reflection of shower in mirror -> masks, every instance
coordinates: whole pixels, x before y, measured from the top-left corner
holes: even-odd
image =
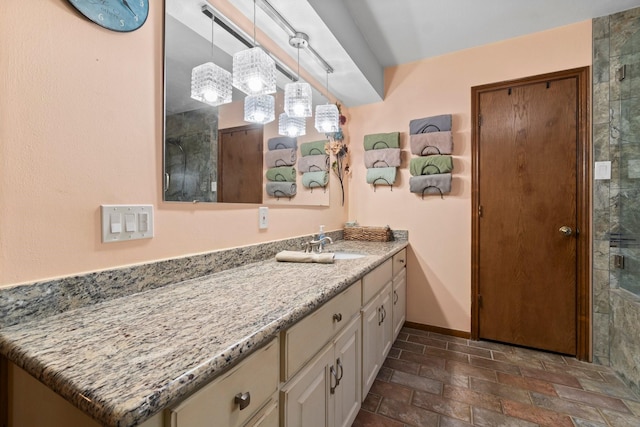
[[[167,177],[165,191],[165,198],[168,200],[184,200],[185,196],[185,182],[187,167],[187,157],[183,147],[181,144],[180,138],[166,138],[167,148],[171,146],[179,148],[180,156],[175,156],[175,150],[167,150],[166,154],[167,158],[165,176]]]

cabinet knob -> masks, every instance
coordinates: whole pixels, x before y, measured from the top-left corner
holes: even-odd
[[[342,315],[341,313],[337,313],[333,315],[333,320],[337,322],[340,322],[342,319]]]
[[[250,402],[250,392],[245,392],[243,393],[239,393],[235,395],[235,397],[234,402],[239,405],[240,410],[242,410],[249,406]]]

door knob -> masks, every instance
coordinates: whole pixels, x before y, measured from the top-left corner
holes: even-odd
[[[572,235],[573,231],[571,227],[567,226],[561,226],[559,230],[564,236],[568,236]]]

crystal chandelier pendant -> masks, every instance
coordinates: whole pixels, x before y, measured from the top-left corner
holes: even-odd
[[[191,78],[191,98],[207,104],[213,106],[224,104],[232,101],[232,87],[231,82],[232,78],[230,73],[212,62],[208,62],[193,68]]]
[[[316,105],[315,116],[315,127],[318,132],[325,133],[336,133],[339,129],[339,110],[335,104]]]
[[[250,95],[244,98],[244,120],[248,122],[262,124],[269,123],[275,119],[275,98],[271,95]]]
[[[281,113],[279,116],[279,134],[284,136],[295,137],[302,136],[306,134],[306,122],[305,118],[290,117],[285,113]]]
[[[289,83],[285,85],[284,106],[284,111],[290,117],[312,117],[312,93],[310,84],[306,83]]]
[[[260,47],[255,47],[238,52],[233,55],[233,86],[249,95],[261,95],[275,93],[276,89],[275,61]]]

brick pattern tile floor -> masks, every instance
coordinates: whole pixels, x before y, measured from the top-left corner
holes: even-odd
[[[429,427],[498,426],[531,427],[640,427],[640,398],[621,382],[611,369],[564,356],[490,342],[476,341],[407,328],[402,329],[361,408],[353,426],[384,427],[424,426]]]

